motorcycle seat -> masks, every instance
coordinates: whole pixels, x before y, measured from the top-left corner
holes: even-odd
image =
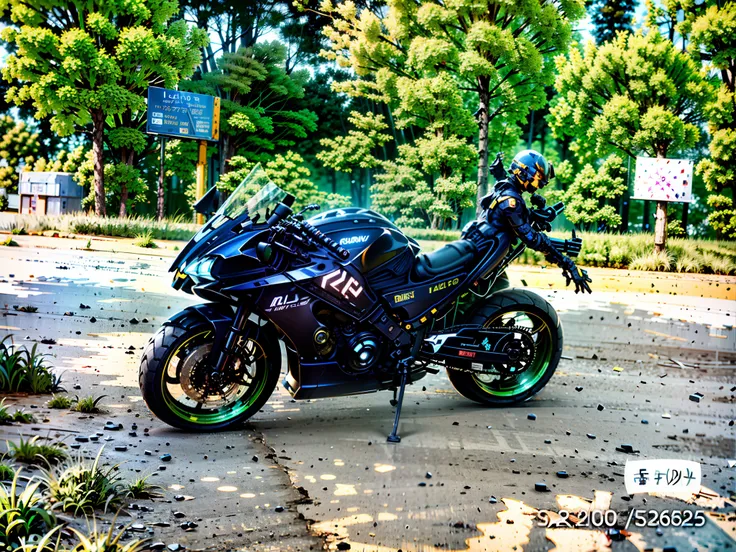
[[[450,243],[432,252],[418,255],[415,259],[413,271],[417,280],[421,281],[433,278],[463,267],[469,263],[475,256],[477,252],[477,248],[473,242],[461,239]]]

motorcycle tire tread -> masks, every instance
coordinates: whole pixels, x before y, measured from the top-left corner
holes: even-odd
[[[150,410],[162,421],[177,428],[190,431],[206,431],[221,430],[240,425],[260,410],[270,397],[279,380],[281,363],[271,354],[280,350],[277,344],[262,344],[269,348],[268,356],[277,363],[269,365],[268,379],[261,394],[252,405],[238,417],[218,424],[198,424],[182,419],[168,409],[157,388],[161,365],[167,358],[170,351],[182,338],[211,328],[208,321],[195,313],[183,311],[181,317],[175,316],[168,320],[149,341],[142,356],[139,372],[139,385],[144,399]]]

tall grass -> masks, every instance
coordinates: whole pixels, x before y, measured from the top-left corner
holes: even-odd
[[[28,232],[34,232],[55,231],[73,234],[94,235],[133,238],[140,235],[150,234],[152,239],[178,240],[188,240],[198,231],[199,226],[190,222],[188,217],[182,216],[157,221],[153,219],[141,217],[100,217],[78,213],[53,216],[20,214],[15,216],[14,222],[5,225],[2,229],[11,232],[15,229],[23,228]]]

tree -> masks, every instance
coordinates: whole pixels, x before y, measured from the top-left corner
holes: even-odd
[[[498,116],[515,121],[522,121],[530,110],[545,103],[544,84],[552,80],[552,64],[547,62],[548,55],[565,50],[571,39],[572,23],[584,15],[583,0],[528,0],[509,2],[499,0],[443,2],[439,0],[389,0],[385,10],[358,9],[353,2],[324,0],[317,11],[333,20],[324,30],[332,49],[326,54],[344,67],[351,67],[357,78],[339,90],[387,103],[393,98],[388,92],[400,86],[411,86],[419,79],[446,73],[454,79],[458,88],[469,95],[468,104],[475,113],[478,126],[477,178],[479,199],[488,192],[489,125]]]
[[[84,162],[88,161],[90,152],[87,147],[81,145],[70,151],[66,150],[62,150],[53,158],[49,160],[43,157],[36,160],[33,166],[33,171],[42,172],[59,172],[76,173]]]
[[[307,133],[316,130],[316,116],[309,110],[300,108],[297,101],[303,98],[305,84],[310,76],[306,70],[294,71],[288,75],[285,69],[286,47],[275,40],[269,43],[257,44],[249,48],[240,48],[237,52],[224,54],[218,61],[219,70],[202,75],[201,79],[182,83],[183,87],[196,92],[218,95],[221,99],[221,170],[223,174],[229,170],[228,161],[237,154],[246,157],[252,161],[264,162],[280,151],[284,152],[295,144],[297,139],[307,138]]]
[[[733,163],[736,158],[736,3],[708,1],[700,14],[686,18],[680,27],[681,33],[690,35],[690,51],[699,58],[709,62],[718,75],[720,82],[717,92],[706,107],[711,142],[709,146],[710,157],[700,161],[696,169],[702,175],[709,193],[707,203],[712,210],[707,219],[719,236],[736,239],[736,168]]]
[[[591,17],[593,28],[592,33],[598,44],[613,40],[618,33],[622,31],[632,32],[632,26],[633,14],[637,4],[637,0],[594,0],[591,7]]]
[[[711,86],[701,73],[698,65],[657,32],[620,33],[613,41],[597,46],[589,41],[582,51],[574,48],[568,56],[559,56],[556,60],[559,73],[555,85],[559,94],[550,112],[550,124],[557,136],[567,135],[573,138],[572,148],[587,150],[583,145],[589,141],[595,144],[595,151],[600,157],[617,150],[635,158],[639,154],[662,157],[693,148],[700,133],[698,126],[703,119],[703,107],[712,94]],[[658,202],[657,225],[662,235],[666,227],[666,203]],[[664,248],[664,235],[657,245],[658,249]]]
[[[597,170],[590,164],[586,164],[581,171],[575,173],[569,161],[564,161],[555,167],[556,179],[563,186],[565,190],[551,190],[545,194],[548,200],[565,202],[567,219],[573,224],[584,230],[598,230],[618,227],[622,221],[621,216],[611,202],[621,197],[627,189],[626,172],[623,161],[619,156],[612,153]]]
[[[3,15],[10,6],[10,17],[19,27],[6,27],[2,32],[2,39],[13,44],[18,50],[9,56],[2,76],[12,84],[7,93],[7,99],[19,105],[32,101],[38,119],[50,118],[52,131],[64,137],[92,121],[95,211],[99,216],[106,213],[105,204],[103,142],[106,119],[117,117],[124,128],[127,117],[136,112],[143,113],[146,108],[143,92],[148,85],[176,86],[180,78],[190,75],[199,63],[199,49],[208,39],[201,29],[190,29],[184,20],[167,23],[178,11],[176,0],[90,0],[84,4],[71,0],[58,0],[50,4],[44,0],[9,0],[1,9]],[[115,134],[112,138],[135,148],[141,137],[128,132]]]
[[[21,165],[30,166],[40,151],[41,146],[38,134],[34,132],[23,122],[19,122],[7,115],[0,118],[0,188],[5,188],[7,193],[16,192],[19,179],[18,173],[21,169]]]
[[[104,178],[106,179],[105,194],[106,209],[113,210],[121,201],[121,197],[124,192],[131,209],[139,202],[146,202],[145,194],[149,186],[141,176],[141,171],[124,162],[117,162],[104,165]],[[75,175],[76,182],[90,192],[82,201],[82,205],[85,209],[95,207],[97,201],[94,183],[95,177],[95,165],[93,155],[88,154],[86,159],[79,166]]]

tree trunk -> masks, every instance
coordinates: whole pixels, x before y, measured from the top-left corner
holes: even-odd
[[[480,208],[481,200],[488,192],[488,141],[489,119],[489,110],[490,96],[489,87],[490,81],[488,77],[483,76],[478,77],[479,95],[479,106],[477,117],[479,128],[478,153],[477,194],[477,203],[476,212],[480,215],[481,206]]]
[[[129,199],[129,192],[126,183],[122,181],[121,186],[121,191],[119,211],[119,215],[121,218],[126,216],[128,197]],[[134,165],[133,164],[134,156],[135,152],[132,149],[128,151],[127,149],[123,149],[122,162],[130,166]]]
[[[662,201],[658,201],[656,207],[655,236],[655,250],[658,252],[664,252],[666,247],[667,227],[667,202]],[[666,154],[662,153],[657,153],[657,158],[664,158]]]
[[[106,209],[104,183],[103,141],[103,136],[105,119],[105,115],[101,109],[96,109],[92,111],[93,127],[93,153],[94,173],[95,207],[95,214],[99,216],[106,216]]]

